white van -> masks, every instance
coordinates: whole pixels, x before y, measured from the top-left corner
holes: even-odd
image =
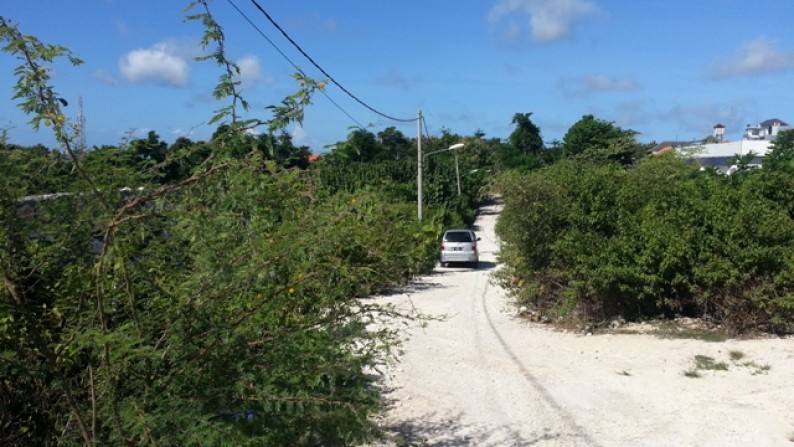
[[[446,267],[451,263],[468,263],[476,268],[479,258],[477,248],[477,241],[481,240],[476,235],[474,231],[467,229],[450,229],[445,231],[441,239],[439,259],[442,266]]]

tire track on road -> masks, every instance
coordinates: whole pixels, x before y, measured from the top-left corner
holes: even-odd
[[[556,402],[549,392],[522,362],[510,347],[499,331],[489,311],[486,298],[488,294],[488,290],[490,285],[490,281],[488,281],[480,296],[483,311],[486,319],[491,330],[504,351],[520,372],[523,377],[530,386],[536,390],[546,405],[552,409],[570,429],[574,436],[579,438],[586,443],[587,446],[597,447],[601,447],[581,426],[576,423],[571,413]]]

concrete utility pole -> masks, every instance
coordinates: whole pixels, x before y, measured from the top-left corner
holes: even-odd
[[[417,209],[418,219],[420,223],[423,219],[423,165],[422,142],[422,111],[419,109],[417,123],[417,156],[418,170],[417,179],[418,189],[417,193],[418,199]]]
[[[83,99],[80,95],[78,99],[79,109],[79,114],[78,118],[77,127],[79,132],[78,139],[78,150],[87,150],[86,124],[86,119],[84,114],[83,105]]]
[[[456,152],[455,154],[455,168],[457,183],[457,195],[460,196],[461,194],[460,176],[459,169],[458,156]]]

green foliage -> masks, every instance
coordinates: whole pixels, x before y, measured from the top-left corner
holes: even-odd
[[[424,169],[424,204],[432,209],[430,214],[437,213],[443,226],[455,223],[462,225],[472,225],[478,204],[483,199],[487,172],[478,165],[479,159],[469,157],[466,148],[458,156],[458,175],[455,170],[455,156],[449,153],[441,153],[425,158]],[[311,171],[321,186],[332,192],[342,191],[353,192],[361,190],[377,190],[393,200],[416,203],[417,197],[417,163],[415,157],[396,160],[383,159],[379,161],[356,162],[342,155],[346,152],[337,149],[324,160],[313,165]],[[444,147],[440,142],[432,141],[426,153],[432,152],[437,147]],[[461,194],[458,196],[457,185],[460,178]]]
[[[416,159],[416,143],[408,138],[394,127],[389,127],[375,135],[365,129],[357,128],[350,132],[346,140],[335,144],[332,150],[327,156],[328,160],[341,164],[364,162],[380,162],[402,160]]]
[[[59,96],[49,84],[51,77],[51,71],[49,64],[58,59],[65,58],[73,65],[79,65],[83,62],[63,46],[42,44],[35,36],[24,35],[7,19],[0,15],[0,42],[4,42],[3,51],[14,55],[22,63],[13,71],[18,80],[15,86],[13,99],[21,101],[17,104],[24,113],[32,116],[30,123],[34,129],[38,129],[42,123],[48,127],[53,126],[57,139],[61,142],[67,138],[64,116],[60,107],[66,107],[69,103]]]
[[[2,291],[6,324],[0,334],[5,395],[35,394],[41,399],[31,410],[33,416],[54,415],[38,429],[65,443],[80,443],[79,426],[68,422],[76,415],[100,420],[87,436],[109,446],[132,441],[182,446],[203,439],[213,444],[251,442],[273,445],[355,444],[377,434],[372,417],[381,408],[380,395],[366,371],[387,360],[397,341],[391,331],[366,329],[391,311],[352,299],[373,293],[427,268],[428,252],[435,248],[435,235],[423,235],[413,218],[413,208],[392,206],[379,194],[318,196],[299,174],[262,175],[255,163],[241,162],[215,168],[201,179],[169,192],[150,194],[123,207],[128,211],[110,218],[103,237],[107,243],[98,259],[87,249],[95,217],[76,218],[64,211],[93,209],[92,203],[57,202],[64,209],[48,210],[54,216],[84,223],[83,227],[43,225],[40,219],[13,221],[19,228],[2,236],[27,249],[25,253],[4,253],[3,273],[16,288]],[[22,236],[41,231],[58,244],[44,248]],[[65,387],[74,394],[75,408],[66,406],[58,389]],[[25,364],[38,364],[46,375],[32,377]],[[226,416],[227,412],[242,414],[253,410],[254,421]],[[19,386],[35,379],[34,389]],[[23,344],[23,333],[34,337]]]
[[[398,180],[355,181],[352,188],[328,187],[326,171],[282,170],[303,158],[282,131],[287,123],[300,121],[314,91],[323,85],[298,74],[299,91],[272,108],[271,120],[239,120],[238,107],[247,107],[236,90],[235,66],[225,58],[223,32],[210,13],[207,1],[190,4],[205,11],[189,17],[203,22],[206,28],[203,44],[217,46],[208,57],[223,69],[216,97],[232,101],[213,116],[220,129],[209,143],[180,140],[169,147],[154,133],[126,145],[76,152],[69,147],[73,134],[52,112],[60,102],[38,64],[71,55],[60,47],[49,47],[1,22],[4,50],[23,61],[17,93],[36,123],[49,119],[67,153],[2,147],[0,162],[7,169],[0,186],[0,371],[0,445],[358,445],[379,439],[377,418],[384,406],[373,372],[391,359],[399,341],[382,319],[413,317],[359,298],[379,292],[431,267],[443,218],[475,200],[482,178],[472,176],[464,185],[466,196],[449,203],[437,195],[439,212],[420,225],[415,218],[415,202],[406,201],[407,190],[394,190]],[[52,168],[59,183],[31,182],[30,170]],[[267,137],[253,138],[246,131],[261,124],[268,129]],[[450,163],[431,168],[450,183]],[[57,191],[69,193],[20,200],[25,195]],[[395,148],[403,144],[394,132],[386,135]]]
[[[509,267],[505,274],[520,291],[519,299],[555,313],[597,322],[617,316],[633,319],[679,314],[710,317],[736,332],[759,329],[790,330],[794,319],[794,227],[790,206],[791,182],[771,172],[748,171],[729,177],[697,172],[697,168],[671,155],[648,158],[627,170],[617,163],[579,159],[561,162],[537,172],[505,178],[500,186],[505,198],[505,208],[497,229],[504,243],[503,257]]]
[[[524,154],[538,155],[543,150],[544,146],[540,130],[530,119],[532,113],[516,113],[513,117],[512,122],[516,127],[509,137],[510,144],[519,151]]]
[[[682,373],[687,377],[694,378],[702,378],[701,371],[729,371],[731,366],[745,368],[749,369],[752,375],[766,374],[771,368],[769,364],[760,365],[753,361],[742,361],[746,356],[740,351],[729,351],[729,358],[731,365],[723,361],[718,361],[712,357],[704,355],[695,355],[693,359],[693,366]]]
[[[790,173],[794,172],[794,130],[786,130],[779,133],[770,148],[769,152],[764,158],[764,169],[776,171],[781,171]]]
[[[606,154],[612,159],[621,158],[624,152],[634,152],[636,143],[634,139],[636,132],[623,129],[613,123],[596,118],[592,115],[584,115],[579,121],[570,127],[562,141],[562,150],[566,156],[573,156],[579,154]]]
[[[47,194],[66,191],[69,186],[66,180],[72,168],[72,164],[68,158],[56,151],[51,151],[41,146],[27,147],[7,146],[0,150],[0,170],[3,174],[1,181],[4,188],[15,191],[18,197],[30,195]]]
[[[382,155],[383,159],[395,160],[415,158],[416,154],[416,147],[410,139],[409,139],[401,132],[394,127],[389,127],[377,133],[377,138],[380,144],[383,148]]]
[[[374,134],[364,129],[354,129],[348,136],[347,141],[338,143],[333,152],[342,159],[346,161],[359,162],[368,162],[379,158],[383,149],[379,146]]]

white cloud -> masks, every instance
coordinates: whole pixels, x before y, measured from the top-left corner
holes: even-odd
[[[782,51],[777,46],[777,42],[764,38],[759,38],[755,40],[743,43],[730,58],[720,61],[713,65],[710,75],[712,79],[722,79],[790,70],[794,68],[794,51]]]
[[[575,97],[586,97],[599,92],[621,92],[638,90],[639,86],[633,78],[619,78],[602,75],[584,75],[573,78],[560,79],[559,86],[565,95]]]
[[[127,82],[139,83],[151,81],[160,84],[182,87],[189,83],[189,70],[187,59],[180,50],[179,46],[172,42],[161,42],[148,49],[139,49],[131,51],[122,57],[119,63],[120,70],[123,77]]]
[[[242,88],[251,88],[260,83],[265,83],[270,84],[274,82],[273,78],[263,73],[259,59],[255,56],[250,55],[242,58],[236,62],[240,70],[240,74],[239,75]]]
[[[553,42],[568,37],[576,21],[582,18],[597,14],[601,11],[594,3],[586,0],[501,0],[490,10],[488,20],[492,25],[501,26],[506,18],[511,19],[514,13],[524,13],[528,19],[528,26],[533,40],[540,42]],[[507,30],[508,34],[500,33],[504,38],[512,40],[523,34],[523,29],[520,33],[517,22],[509,22],[503,30]]]
[[[307,133],[303,127],[297,126],[292,129],[291,136],[294,144],[297,145],[305,144],[307,137]]]

